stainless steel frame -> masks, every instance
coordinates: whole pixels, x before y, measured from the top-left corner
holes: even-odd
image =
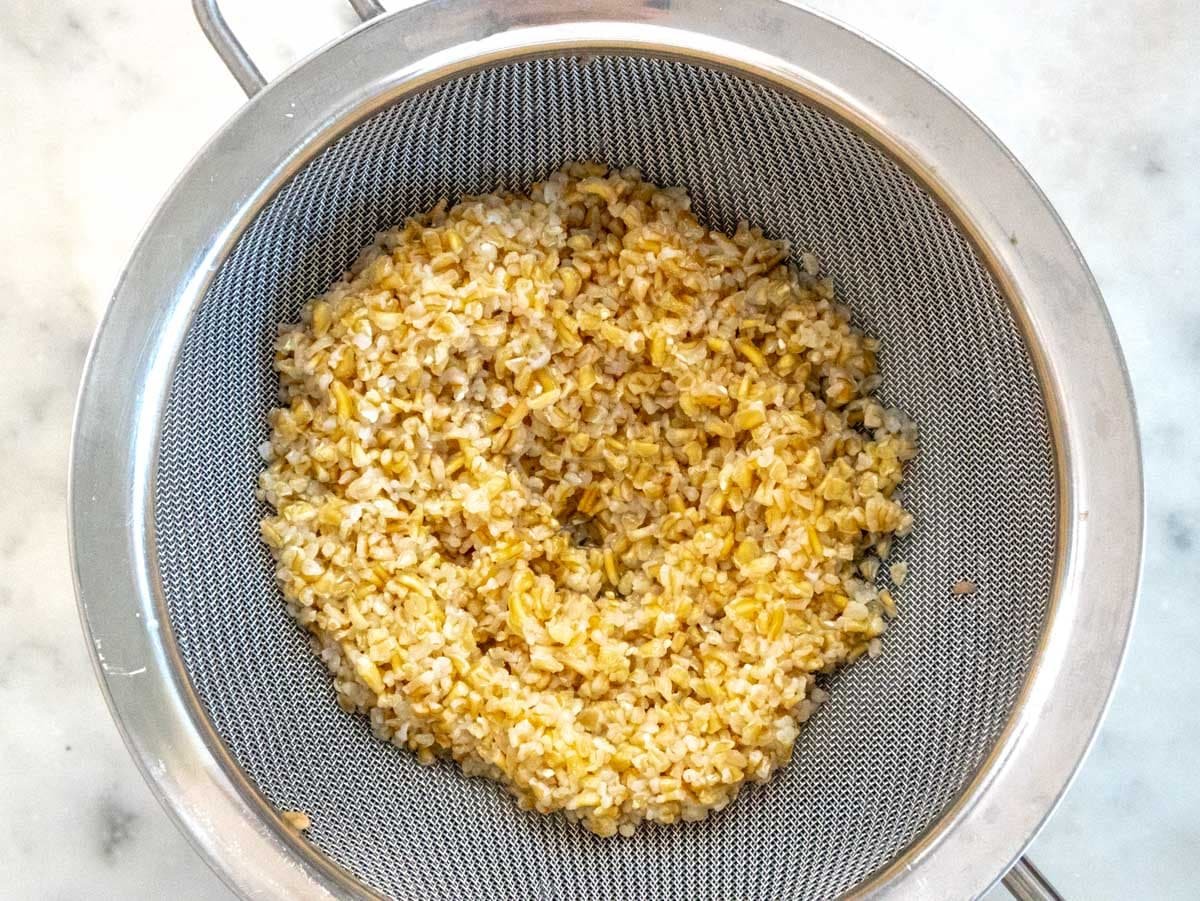
[[[1143,536],[1141,470],[1133,401],[1120,353],[1097,287],[1069,235],[1029,176],[980,122],[924,75],[871,41],[821,16],[772,0],[744,0],[732,16],[715,0],[604,0],[558,4],[521,0],[491,6],[464,0],[438,0],[383,17],[375,0],[353,3],[366,22],[268,86],[220,17],[213,0],[194,0],[206,33],[252,99],[203,149],[163,202],[133,253],[94,341],[80,395],[71,460],[70,527],[78,601],[101,684],[131,752],[157,796],[207,861],[243,896],[361,897],[364,889],[284,826],[233,763],[189,689],[166,618],[157,576],[150,505],[158,429],[171,370],[193,312],[221,261],[260,208],[304,163],[351,125],[420,86],[502,59],[568,48],[638,50],[716,63],[798,93],[855,126],[915,173],[936,194],[974,239],[1015,307],[1047,388],[1061,470],[1063,536],[1057,593],[1043,647],[1013,718],[987,765],[951,811],[916,845],[859,891],[862,898],[966,897],[980,894],[1016,859],[1054,807],[1086,752],[1108,702],[1132,621]],[[1047,897],[1024,864],[1008,884],[1019,897]]]

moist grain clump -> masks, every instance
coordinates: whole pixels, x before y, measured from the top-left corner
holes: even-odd
[[[573,163],[522,194],[496,193],[441,206],[377,237],[345,276],[279,332],[275,361],[281,384],[280,406],[272,411],[259,494],[274,511],[261,523],[290,612],[312,635],[346,709],[367,714],[377,735],[429,759],[449,754],[468,772],[502,780],[526,808],[566,812],[600,835],[629,834],[640,821],[694,820],[728,804],[746,780],[764,780],[789,758],[798,727],[823,697],[813,677],[878,651],[892,597],[881,600],[872,580],[891,541],[913,525],[895,494],[916,439],[909,419],[875,399],[878,342],[854,329],[811,254],[792,266],[787,246],[744,224],[731,236],[708,230],[692,215],[686,191],[647,184],[636,171]]]

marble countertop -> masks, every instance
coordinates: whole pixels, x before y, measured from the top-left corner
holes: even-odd
[[[231,897],[160,811],[127,755],[94,681],[75,611],[65,530],[65,478],[71,411],[87,344],[133,242],[162,193],[196,150],[242,102],[242,95],[206,45],[184,0],[148,4],[134,0],[6,0],[0,11],[0,264],[7,301],[0,305],[0,445],[5,503],[0,509],[0,897],[217,899]],[[1192,764],[1200,737],[1200,608],[1189,599],[1200,564],[1200,425],[1192,409],[1200,383],[1200,7],[1191,0],[1068,0],[979,4],[948,0],[822,0],[814,5],[876,37],[918,64],[970,106],[1030,169],[1066,221],[1100,281],[1124,348],[1140,408],[1148,491],[1148,536],[1142,601],[1125,671],[1093,753],[1030,853],[1067,898],[1196,898],[1194,858],[1200,847],[1200,775]],[[227,16],[269,76],[336,35],[355,21],[339,0],[226,0]]]

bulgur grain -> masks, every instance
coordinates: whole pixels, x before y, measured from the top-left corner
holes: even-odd
[[[312,823],[310,817],[302,811],[290,810],[282,812],[283,819],[293,828],[299,831],[305,831],[311,828]]]
[[[788,247],[743,224],[731,237],[708,231],[692,216],[686,192],[649,185],[635,172],[574,163],[533,187],[529,195],[493,194],[442,206],[378,237],[343,277],[280,332],[276,352],[282,405],[272,412],[259,495],[276,511],[261,524],[290,612],[312,635],[345,707],[368,714],[375,733],[428,759],[451,754],[467,772],[501,779],[528,809],[566,812],[600,835],[629,834],[639,821],[695,820],[729,803],[745,780],[764,780],[789,758],[798,727],[825,696],[812,677],[881,649],[882,612],[895,613],[858,566],[869,550],[886,557],[891,535],[908,532],[913,519],[892,497],[916,445],[912,423],[874,398],[877,343],[854,329],[814,256],[805,254],[801,270],[787,263]]]

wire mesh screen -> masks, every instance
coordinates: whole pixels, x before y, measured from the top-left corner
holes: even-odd
[[[404,899],[735,899],[828,898],[846,892],[894,858],[931,826],[971,779],[997,738],[1029,669],[1051,594],[1056,538],[1056,489],[1052,443],[1043,398],[1023,338],[993,280],[947,214],[897,165],[850,129],[786,94],[721,71],[660,59],[591,56],[514,62],[449,81],[389,108],[345,134],[291,180],[267,206],[224,262],[186,337],[162,428],[155,515],[161,574],[171,622],[193,685],[233,756],[272,804],[309,813],[311,842],[370,887]],[[277,398],[270,354],[277,323],[294,320],[301,302],[324,290],[376,232],[447,197],[527,185],[573,158],[636,166],[654,183],[687,186],[702,220],[730,231],[742,217],[822,257],[861,327],[882,339],[883,396],[917,419],[922,451],[906,478],[905,501],[917,518],[917,530],[897,551],[912,573],[898,595],[900,617],[884,637],[883,657],[853,666],[831,680],[832,699],[801,733],[792,762],[767,785],[748,787],[731,807],[701,823],[642,827],[634,838],[598,839],[564,818],[523,813],[495,783],[463,777],[450,763],[424,768],[407,752],[372,739],[366,721],[338,709],[330,679],[286,611],[256,526],[264,511],[253,497],[268,409]],[[971,579],[978,591],[956,596],[951,586]]]

